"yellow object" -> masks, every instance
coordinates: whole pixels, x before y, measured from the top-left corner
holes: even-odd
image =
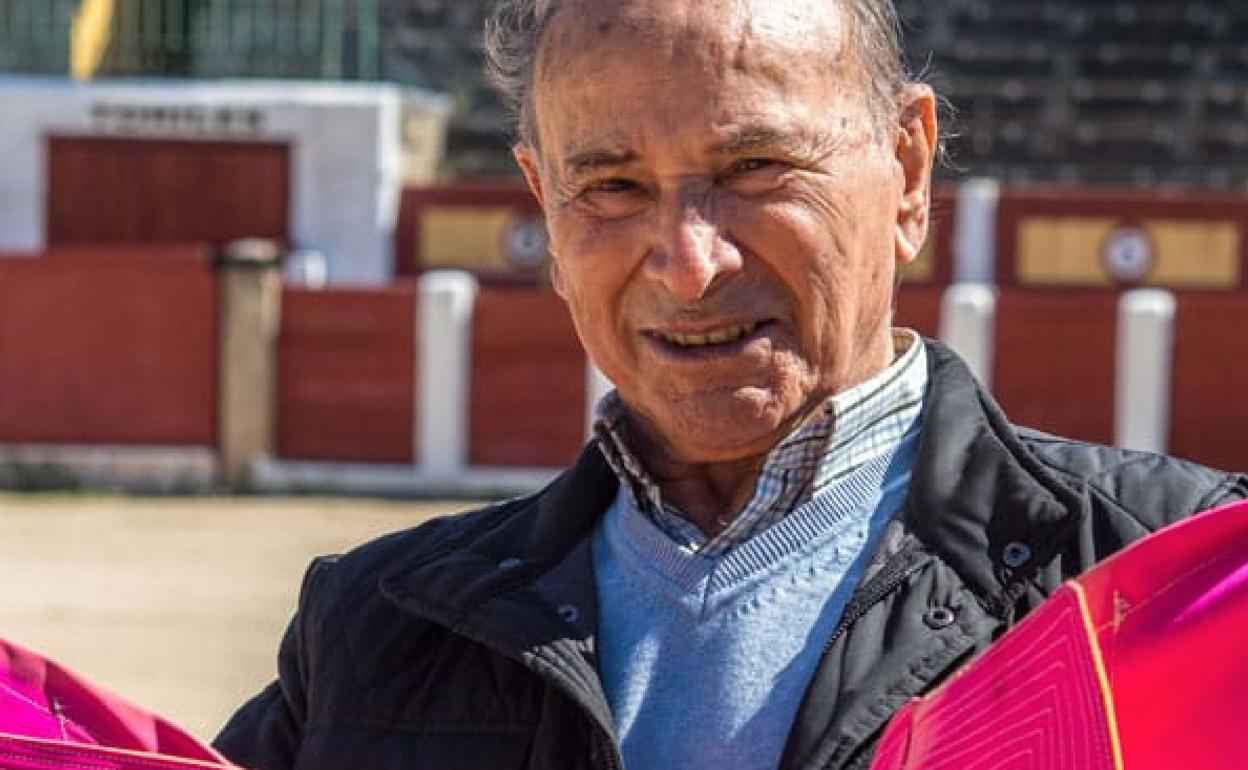
[[[1018,281],[1023,284],[1083,286],[1108,286],[1114,282],[1102,265],[1100,254],[1101,247],[1118,222],[1111,218],[1062,218],[1032,217],[1021,222],[1018,229],[1016,270]]]
[[[1095,667],[1098,690],[1101,696],[1101,705],[1105,713],[1113,765],[1116,770],[1124,770],[1125,766],[1113,692],[1109,680],[1109,674],[1097,634],[1096,623],[1088,603],[1087,593],[1083,586],[1075,580],[1067,583],[1073,590],[1078,601],[1082,627],[1086,635],[1087,649],[1091,656]]]
[[[1138,281],[1141,285],[1172,288],[1231,289],[1240,284],[1240,234],[1238,225],[1231,221],[1171,220],[1146,220],[1136,225],[1129,225],[1111,217],[1029,217],[1020,222],[1017,233],[1017,280],[1024,285],[1109,287],[1120,281],[1108,268],[1106,250],[1114,235],[1136,227],[1148,239],[1147,263]]]
[[[71,32],[71,58],[70,67],[72,76],[79,80],[89,79],[95,75],[103,62],[110,43],[117,3],[116,0],[83,0],[73,20]]]
[[[1185,288],[1233,288],[1240,283],[1240,229],[1232,222],[1152,221],[1146,225],[1160,257],[1148,279],[1151,285]]]
[[[505,241],[507,230],[514,217],[514,209],[506,207],[428,206],[420,218],[420,250],[422,267],[495,268],[505,269],[510,267],[505,249]]]

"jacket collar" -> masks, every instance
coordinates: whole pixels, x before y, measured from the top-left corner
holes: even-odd
[[[1021,582],[1050,560],[1088,512],[1088,490],[1056,477],[1025,447],[995,401],[978,383],[961,359],[943,344],[927,340],[930,388],[924,410],[918,455],[907,501],[903,509],[904,524],[926,547],[946,561],[991,608],[1003,609]]]
[[[595,444],[588,445],[573,466],[543,490],[531,496],[446,522],[447,532],[433,532],[423,539],[401,568],[381,578],[380,591],[403,610],[436,623],[526,665],[561,688],[593,717],[605,734],[614,738],[615,728],[596,669],[597,598],[589,542],[595,525],[616,494],[618,482]]]
[[[401,566],[381,579],[381,590],[394,601],[456,631],[473,617],[482,604],[510,591],[529,586],[544,575],[556,572],[566,577],[568,566],[557,569],[587,542],[599,518],[616,494],[619,483],[597,447],[591,443],[584,448],[575,464],[538,493],[444,522],[427,537],[419,540]],[[592,595],[592,584],[585,587]]]

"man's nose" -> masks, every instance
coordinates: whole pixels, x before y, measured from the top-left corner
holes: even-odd
[[[659,231],[646,258],[645,270],[648,277],[662,284],[673,298],[682,302],[696,301],[707,295],[715,285],[741,269],[742,261],[739,250],[729,239],[714,215],[713,204],[700,195],[700,200],[686,197],[664,208],[660,216]]]

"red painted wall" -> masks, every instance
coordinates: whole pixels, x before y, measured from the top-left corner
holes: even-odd
[[[214,444],[216,435],[216,286],[205,246],[150,243],[98,245],[55,244],[41,259],[0,259],[0,442]],[[383,290],[285,290],[279,354],[278,454],[284,458],[391,463],[414,462],[417,291],[405,281]],[[469,451],[471,464],[483,466],[561,466],[571,461],[584,442],[585,358],[562,302],[546,287],[485,282],[478,298],[473,334]],[[1119,291],[1006,288],[1000,293],[993,389],[1012,420],[1053,432],[1106,443],[1113,440],[1114,339]],[[1240,396],[1248,386],[1248,293],[1237,291],[1180,293],[1176,333],[1171,452],[1217,466],[1248,470],[1248,400]],[[946,223],[935,231],[936,270],[929,281],[905,283],[899,291],[895,322],[935,336],[942,293],[950,277],[952,201],[945,199]],[[1023,214],[1012,197],[1006,217]]]
[[[48,138],[46,242],[53,244],[69,243],[203,241],[218,244],[241,237],[261,237],[288,241],[291,173],[289,145],[279,143],[125,139],[66,136]]]
[[[331,289],[318,291],[288,288],[283,291],[278,360],[278,398],[277,453],[282,458],[387,463],[411,463],[414,459],[414,428],[416,368],[415,349],[416,295],[414,286],[406,282],[383,289],[355,290]]]
[[[473,328],[470,460],[473,465],[560,467],[573,461],[584,441],[584,417],[586,410],[586,359],[563,303],[552,291],[523,287],[483,287],[478,297]]]
[[[994,353],[993,392],[1012,422],[1075,438],[1111,444],[1113,438],[1113,407],[1117,294],[1112,292],[1003,289],[999,297]]]
[[[182,247],[166,253],[154,248],[142,254],[94,253],[89,249],[76,250],[73,258],[0,259],[0,443],[48,443],[214,445],[216,437],[216,288],[214,276],[203,249]]]
[[[931,286],[927,285],[911,286],[903,285],[899,291],[894,310],[893,325],[913,329],[923,336],[935,338],[938,334],[940,310],[942,297],[947,286]]]
[[[1227,470],[1248,471],[1248,293],[1232,294],[1179,294],[1175,331],[1170,452]]]

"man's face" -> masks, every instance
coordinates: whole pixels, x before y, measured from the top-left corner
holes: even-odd
[[[569,0],[545,34],[533,81],[539,147],[519,146],[516,154],[544,208],[551,237],[556,288],[566,300],[584,345],[652,440],[674,461],[723,463],[765,453],[827,397],[868,378],[888,365],[892,357],[890,310],[897,263],[914,257],[925,236],[928,170],[934,129],[930,91],[916,88],[903,108],[907,116],[883,136],[874,130],[860,67],[844,47],[844,20],[827,0]]]

